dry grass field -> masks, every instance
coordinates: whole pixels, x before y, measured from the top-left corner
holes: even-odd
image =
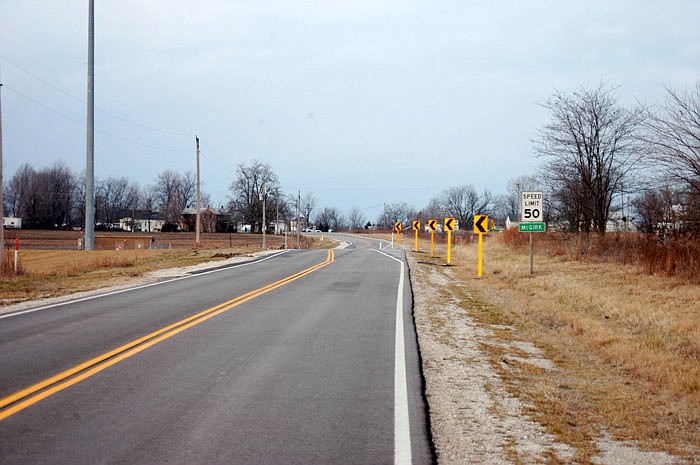
[[[490,327],[503,328],[493,334],[505,343],[495,341],[484,344],[494,368],[505,381],[509,391],[530,407],[528,413],[561,441],[575,447],[578,452],[577,463],[587,463],[598,451],[597,442],[604,437],[633,442],[643,449],[668,452],[692,460],[700,458],[700,287],[683,277],[651,275],[644,266],[601,261],[572,260],[560,253],[537,253],[535,259],[534,274],[530,275],[527,248],[506,246],[499,234],[492,234],[484,243],[484,277],[477,278],[477,247],[470,244],[454,247],[449,275],[454,281],[434,297],[463,307],[470,317]],[[507,342],[515,339],[533,342],[557,366],[556,370],[548,370],[529,363],[520,363]],[[412,271],[412,279],[421,279],[421,275],[444,268],[444,248],[440,248],[440,256],[431,260],[428,254],[420,254],[418,269]]]
[[[202,234],[200,247],[194,248],[194,233],[152,233],[154,243],[169,244],[170,249],[129,248],[118,250],[112,245],[109,250],[77,251],[77,243],[81,233],[70,231],[34,231],[22,230],[8,232],[6,244],[6,268],[0,279],[0,307],[28,300],[57,296],[95,289],[116,283],[127,278],[137,277],[154,270],[190,265],[252,253],[261,249],[262,236],[258,234]],[[122,238],[129,233],[97,233],[96,242],[100,239],[102,244],[124,244]],[[284,236],[267,235],[268,249],[278,249],[284,247]],[[20,238],[19,271],[16,275],[13,271],[14,247],[16,237]],[[302,237],[301,244],[303,248],[324,246],[311,237]],[[297,246],[290,237],[289,246]]]
[[[21,250],[77,250],[79,240],[82,235],[81,231],[7,230],[5,232],[6,248],[14,249],[15,239],[19,239]],[[115,250],[115,245],[132,236],[145,237],[151,238],[154,243],[176,249],[193,247],[195,242],[195,233],[133,233],[125,232],[95,232],[96,249]],[[260,234],[229,233],[203,233],[200,238],[201,248],[216,248],[227,247],[232,248],[261,246],[262,237]],[[280,248],[284,243],[284,237],[268,234],[267,239],[267,245],[271,248]],[[295,238],[289,236],[289,243],[296,245]]]

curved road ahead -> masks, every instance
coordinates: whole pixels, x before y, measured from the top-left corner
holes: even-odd
[[[0,315],[0,461],[4,464],[65,463],[273,464],[428,464],[433,462],[424,403],[407,271],[399,249],[377,250],[379,241],[352,236],[352,246],[341,250],[288,251],[267,259],[114,294],[13,315]]]

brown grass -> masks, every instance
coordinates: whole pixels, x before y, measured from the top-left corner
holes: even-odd
[[[531,406],[531,415],[561,439],[579,449],[579,460],[585,463],[596,451],[595,439],[607,432],[617,439],[635,441],[644,448],[664,450],[690,458],[700,456],[700,287],[689,282],[677,267],[673,276],[649,275],[643,264],[622,264],[596,256],[589,262],[590,250],[601,245],[582,242],[591,238],[566,237],[560,241],[549,241],[543,246],[542,235],[536,235],[535,273],[530,276],[525,244],[528,234],[508,240],[519,247],[509,247],[498,237],[488,237],[484,246],[484,278],[476,278],[476,247],[472,245],[453,247],[453,265],[461,283],[450,288],[452,296],[478,320],[486,324],[512,325],[517,328],[517,336],[533,342],[560,368],[555,371],[543,370],[528,364],[502,363],[504,357],[502,345],[488,345],[494,367],[501,372],[513,393]],[[514,337],[512,331],[495,332],[504,339]],[[619,253],[614,242],[607,250],[608,256]]]
[[[693,235],[678,233],[662,237],[651,234],[633,233],[609,233],[603,236],[593,233],[589,234],[553,233],[549,232],[545,234],[536,234],[539,251],[550,256],[559,256],[571,260],[579,260],[636,265],[647,273],[678,277],[691,283],[700,284],[700,242]],[[515,230],[503,231],[503,241],[514,248],[525,249],[529,235],[520,233]]]
[[[22,245],[50,246],[55,249],[77,243],[74,232],[50,231],[22,231],[21,232],[18,274],[13,272],[14,248],[6,247],[6,264],[4,273],[0,273],[0,306],[39,298],[54,297],[116,284],[158,269],[191,265],[207,261],[224,259],[232,256],[251,253],[260,250],[262,236],[249,234],[207,234],[202,236],[202,246],[193,249],[194,234],[178,233],[156,235],[160,242],[169,242],[173,248],[169,249],[96,250],[92,251],[64,250],[25,250]],[[302,247],[330,247],[334,242],[326,240],[322,245],[317,238],[302,237]],[[269,235],[267,242],[269,248],[280,248],[284,243],[284,237]]]

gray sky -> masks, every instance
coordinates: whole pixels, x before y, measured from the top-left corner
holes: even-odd
[[[464,184],[502,194],[509,179],[536,172],[539,161],[532,156],[532,140],[550,115],[538,105],[558,90],[567,92],[604,82],[620,87],[616,94],[622,105],[633,105],[637,99],[653,104],[663,98],[665,85],[677,88],[692,87],[700,77],[700,3],[696,0],[630,1],[382,1],[372,0],[332,1],[96,0],[96,105],[95,176],[128,176],[147,186],[166,168],[183,172],[195,168],[195,133],[202,139],[202,186],[217,204],[225,203],[236,165],[257,158],[272,165],[285,192],[313,192],[320,206],[334,206],[344,212],[357,205],[374,221],[385,202],[405,201],[420,209],[447,187]],[[4,162],[8,178],[24,161],[40,168],[61,159],[77,172],[84,170],[86,129],[87,0],[0,0],[0,74],[2,83]]]

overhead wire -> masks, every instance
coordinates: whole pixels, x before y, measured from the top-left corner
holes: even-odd
[[[62,117],[82,126],[86,126],[86,122],[74,118],[47,105],[41,102],[18,91],[7,84],[3,84],[3,87],[20,96]],[[94,131],[116,139],[132,144],[151,149],[168,152],[181,153],[187,152],[190,150],[168,148],[164,147],[158,147],[133,140],[96,128]]]
[[[88,105],[84,100],[69,93],[57,86],[25,68],[8,59],[4,56],[0,55],[0,59],[8,63],[37,80],[69,98],[85,105]],[[97,110],[111,117],[136,127],[167,135],[182,137],[191,135],[183,132],[170,131],[157,128],[142,124],[120,116],[106,110],[96,107]],[[28,100],[60,116],[85,127],[87,123],[72,117],[62,112],[3,83],[3,87]],[[96,132],[131,144],[151,149],[169,152],[187,152],[188,150],[160,147],[150,144],[143,143],[126,137],[120,136],[98,128],[94,128]]]
[[[200,137],[200,140],[203,146],[209,149],[205,151],[201,151],[201,154],[211,161],[219,165],[219,167],[223,168],[230,171],[231,173],[235,172],[236,168],[223,158],[219,155],[214,150],[205,140]]]

